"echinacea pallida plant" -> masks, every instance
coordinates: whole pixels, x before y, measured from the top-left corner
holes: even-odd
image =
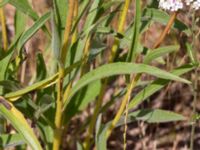
[[[2,143],[0,143],[3,148],[11,146],[18,146],[21,148],[28,145],[35,150],[45,149],[52,150],[66,149],[65,145],[70,145],[70,142],[66,143],[66,138],[72,140],[73,145],[77,143],[79,149],[90,149],[94,147],[99,150],[106,149],[106,142],[112,134],[114,128],[124,125],[124,149],[126,149],[126,140],[127,124],[135,121],[142,120],[151,123],[155,123],[177,121],[186,121],[188,118],[176,113],[160,109],[151,109],[137,110],[129,113],[129,109],[135,108],[153,94],[161,89],[171,81],[181,82],[185,84],[191,84],[191,82],[180,76],[189,72],[197,67],[196,62],[182,65],[177,67],[169,72],[151,65],[151,62],[168,54],[179,50],[180,45],[160,46],[172,27],[190,34],[186,25],[180,21],[176,21],[177,11],[183,8],[180,4],[186,5],[181,1],[160,1],[159,6],[164,9],[175,11],[171,16],[160,10],[150,8],[144,4],[144,9],[142,6],[142,1],[138,0],[134,1],[127,0],[123,1],[89,0],[80,1],[76,0],[53,0],[49,11],[39,16],[33,9],[28,0],[5,0],[0,3],[0,17],[2,29],[3,45],[1,52],[0,65],[0,83],[1,87],[0,92],[0,113],[8,122],[4,122],[3,125],[12,126],[15,133],[5,132],[0,136]],[[45,43],[47,48],[36,55],[37,59],[35,75],[29,75],[28,66],[21,69],[26,60],[24,51],[27,43],[41,28],[49,42]],[[147,48],[147,52],[143,54],[141,50],[144,46],[140,39],[143,33],[147,30],[149,25],[156,20],[162,23],[163,18],[167,24],[159,39],[154,44],[152,50]],[[3,9],[7,5],[13,5],[16,9],[15,24],[15,33],[11,43],[7,42],[8,36],[6,30],[5,15]],[[104,102],[104,98],[111,83],[114,82],[118,83],[118,76],[125,77],[125,83],[126,88],[115,87],[119,94],[111,93],[115,99],[108,102]],[[88,105],[93,103],[94,111],[79,124],[74,135],[70,128],[74,115],[79,116],[80,112],[89,110]],[[102,123],[101,116],[118,100],[122,100],[121,104],[115,116],[109,121]],[[154,81],[150,82],[135,96],[132,95],[133,89],[139,85],[143,74],[154,76]],[[135,7],[131,22],[127,22],[129,9],[133,2]],[[19,78],[20,74],[25,79],[28,75],[32,78],[24,85]],[[27,18],[31,19],[33,23],[30,27],[26,27]],[[114,43],[110,45],[105,44],[110,38],[114,39]],[[144,59],[141,63],[137,62],[138,58],[143,55]],[[114,22],[117,24],[117,30],[110,25]],[[198,1],[191,1],[186,3],[193,5]],[[166,8],[166,3],[170,3],[169,8]],[[120,15],[119,19],[115,19]],[[121,50],[124,50],[122,55]]]

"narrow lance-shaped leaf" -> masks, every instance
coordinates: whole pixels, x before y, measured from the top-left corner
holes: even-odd
[[[191,45],[192,44],[186,43],[187,52],[189,57],[191,61],[191,63],[195,64],[196,63],[198,62],[195,55],[194,51]]]
[[[54,11],[55,13],[55,9],[52,13],[51,18],[52,33],[52,49],[54,53],[54,57],[57,58],[55,59],[59,61],[60,60],[60,56],[61,42],[58,30],[58,29],[56,22],[55,15]]]
[[[187,120],[187,118],[181,115],[171,111],[169,111],[158,109],[141,109],[143,110],[138,110],[134,112],[128,114],[127,120],[127,124],[130,123],[138,121],[144,121],[150,123],[162,123],[178,121],[183,121]],[[102,128],[98,131],[97,135],[100,140],[98,141],[97,146],[100,146],[96,148],[98,149],[96,150],[101,150],[101,145],[106,145],[107,138],[106,137],[106,132],[108,129],[108,128],[112,122],[113,121],[111,121],[102,126]],[[121,117],[117,124],[116,124],[115,128],[119,127],[124,125],[124,117],[125,116]]]
[[[106,140],[107,142],[106,137],[106,131],[104,127],[103,129],[102,120],[102,115],[100,114],[97,120],[96,125],[95,143],[97,150],[106,150],[107,145]]]
[[[42,148],[38,140],[33,131],[28,124],[26,120],[20,111],[19,111],[15,108],[13,104],[7,101],[2,97],[0,97],[0,113],[7,119],[8,119],[13,126],[19,133],[21,135],[22,135],[26,142],[30,145],[33,150],[42,150]]]
[[[3,96],[10,101],[15,101],[25,94],[26,94],[34,90],[45,88],[50,86],[56,83],[56,82],[58,78],[58,73],[57,73],[52,76],[46,79],[39,82],[35,83],[32,85],[26,87],[20,90],[13,92],[8,93]],[[82,61],[79,61],[75,63],[69,67],[68,66],[65,70],[65,75],[67,75],[69,73],[75,68],[80,65]]]
[[[1,71],[0,76],[0,81],[5,80],[5,77],[7,69],[10,63],[10,61],[13,55],[15,46],[18,41],[20,37],[20,35],[17,35],[14,39],[10,46],[8,51],[4,57],[0,60],[0,73]],[[3,90],[1,86],[0,89],[0,95],[4,94],[3,93],[2,94]]]
[[[140,104],[150,96],[153,95],[153,94],[161,89],[170,82],[170,80],[162,79],[158,79],[156,80],[152,83],[146,87],[135,96],[134,97],[130,102],[129,105],[129,109],[134,108]],[[197,67],[194,65],[189,64],[182,66],[172,71],[172,75],[173,74],[177,76],[179,76],[192,70]]]
[[[17,10],[18,11],[20,11],[31,18],[31,19],[35,21],[39,19],[39,18],[38,14],[34,11],[29,3],[29,1],[25,0],[9,0],[9,4],[13,5]],[[43,26],[42,29],[46,34],[49,38],[50,34],[47,28],[45,27],[47,26]]]
[[[176,51],[180,48],[179,45],[171,45],[173,46],[168,46],[159,48],[151,51],[146,55],[143,62],[146,64],[150,64],[149,63],[157,58],[162,56],[171,52]]]
[[[140,0],[135,0],[136,7],[134,23],[133,32],[131,46],[131,48],[128,53],[127,60],[129,62],[134,62],[134,58],[135,59],[138,46],[139,40],[139,36],[141,21],[141,11]]]
[[[36,12],[32,9],[27,0],[9,0],[9,3],[15,7],[18,9],[16,10],[19,10],[29,16],[34,20],[37,20],[39,18]]]
[[[187,120],[187,118],[180,114],[175,113],[175,112],[159,109],[143,109],[139,110],[132,112],[128,114],[127,123],[129,123],[137,121],[144,121],[150,123],[164,123],[178,121],[183,121]],[[124,125],[124,117],[121,117],[116,127],[118,127]]]
[[[47,87],[55,83],[58,77],[58,73],[54,75],[53,76],[41,81],[34,84],[23,89],[13,92],[5,94],[5,98],[9,100],[10,101],[15,101],[21,97],[23,95],[34,90],[41,88]]]
[[[16,10],[15,15],[15,25],[14,23],[15,27],[15,35],[20,35],[25,31],[26,27],[26,22],[28,17],[23,13],[20,11]]]
[[[142,73],[146,73],[160,78],[179,81],[186,83],[190,83],[191,82],[184,79],[172,74],[162,70],[158,69],[158,68],[143,64],[125,63],[112,63],[110,64],[104,65],[96,69],[91,71],[83,76],[76,84],[72,89],[70,95],[69,94],[69,99],[80,89],[90,83],[96,80],[111,76],[116,75],[123,74]],[[63,107],[66,107],[68,103],[68,100],[67,103],[63,104],[66,105]]]
[[[0,81],[4,80],[5,78],[6,71],[8,67],[10,60],[13,54],[13,50],[11,50],[13,49],[9,50],[5,57],[1,60],[0,61],[0,73],[1,71],[0,76]],[[2,87],[1,86],[0,89],[0,95],[4,93],[2,93],[3,91]]]
[[[27,30],[21,37],[19,40],[17,47],[18,50],[22,50],[21,49],[26,42],[42,27],[46,22],[46,21],[50,19],[51,13],[49,12],[47,13],[37,20],[32,27]]]

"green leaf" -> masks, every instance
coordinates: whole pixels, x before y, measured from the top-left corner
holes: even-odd
[[[17,10],[17,11],[21,11],[23,13],[27,16],[29,16],[32,20],[37,21],[39,18],[38,14],[32,9],[32,7],[27,0],[9,0],[9,4],[13,5]],[[43,26],[42,29],[46,34],[49,38],[50,36],[50,34],[47,28],[45,27],[47,26]]]
[[[90,27],[94,22],[99,10],[100,5],[102,0],[95,0],[97,1],[93,1],[93,3],[89,11],[89,14],[87,16],[83,29],[83,31],[87,31],[88,27],[89,29]]]
[[[135,12],[135,17],[134,22],[133,33],[131,41],[131,47],[128,53],[127,57],[127,61],[130,62],[134,62],[135,56],[136,58],[136,54],[138,47],[138,43],[140,43],[139,41],[140,33],[139,35],[140,30],[141,20],[141,9],[140,0],[136,0],[135,3],[136,7]]]
[[[123,74],[142,73],[146,73],[160,78],[179,81],[186,83],[190,83],[191,82],[184,79],[172,74],[162,70],[158,69],[158,68],[143,64],[125,63],[118,62],[120,63],[118,63],[113,63],[101,66],[96,69],[93,70],[83,76],[76,84],[72,89],[70,95],[69,94],[69,99],[71,99],[74,94],[83,87],[92,82],[96,80],[111,76]],[[65,107],[67,106],[67,103],[64,103]]]
[[[99,80],[96,81],[91,83],[90,85],[87,89],[84,95],[81,95],[82,99],[81,97],[81,102],[79,104],[78,110],[80,111],[85,109],[87,107],[88,103],[89,103],[96,98],[97,95],[98,97],[98,93],[99,95],[101,85]]]
[[[187,43],[186,44],[187,52],[189,57],[191,61],[191,63],[196,64],[194,63],[198,63],[197,59],[195,55],[195,53],[193,49],[191,44]]]
[[[85,1],[81,1],[79,9],[78,15],[75,22],[73,27],[72,32],[74,32],[77,26],[80,21],[81,18],[87,10],[87,9],[90,5],[89,6],[90,0],[83,0]]]
[[[46,22],[46,21],[50,19],[51,13],[52,12],[49,12],[47,13],[37,20],[32,27],[31,27],[23,34],[19,40],[17,47],[18,50],[22,50],[21,49],[26,42],[42,27]]]
[[[52,44],[52,48],[54,53],[53,52],[55,59],[56,57],[57,62],[58,61],[60,60],[60,56],[61,42],[59,33],[58,29],[58,25],[56,24],[55,15],[56,14],[52,13],[51,18],[52,33],[52,42],[51,40]],[[53,12],[55,12],[54,10]]]
[[[107,150],[107,146],[106,133],[107,128],[104,128],[104,127],[101,122],[102,122],[102,115],[100,114],[97,120],[96,125],[96,129],[95,127],[96,131],[95,138],[95,143],[97,150]]]
[[[37,138],[24,117],[21,112],[16,109],[13,104],[5,100],[4,98],[0,97],[0,114],[2,115],[7,119],[8,119],[13,126],[30,146],[33,150],[42,150],[42,148]]]
[[[151,51],[146,55],[143,62],[146,64],[147,64],[156,59],[157,59],[157,58],[172,52],[175,51],[176,51],[181,47],[178,45],[171,45],[173,46],[168,46],[159,48]]]
[[[69,103],[66,110],[66,116],[67,120],[68,120],[77,113],[83,110],[87,107],[89,103],[95,100],[95,99],[98,95],[100,91],[101,85],[100,81],[99,80],[92,82],[92,83],[85,87],[80,90],[72,99]]]
[[[16,7],[17,10],[19,10],[29,16],[34,20],[37,20],[39,18],[37,14],[31,7],[28,1],[26,0],[9,0],[9,3],[15,7]]]
[[[170,82],[170,80],[162,79],[158,79],[156,80],[152,83],[150,84],[141,91],[130,101],[129,105],[129,109],[134,108],[140,104],[149,97],[161,89],[165,86]],[[172,71],[171,73],[177,76],[179,76],[192,70],[196,68],[196,66],[194,65],[189,64],[182,66]]]
[[[5,98],[11,100],[9,101],[14,101],[18,99],[23,95],[32,91],[35,90],[42,88],[47,87],[53,84],[54,84],[57,79],[58,75],[58,73],[46,79],[36,83],[30,86],[27,86],[26,88],[13,92],[12,92],[5,94]]]
[[[89,10],[89,14],[87,15],[85,23],[83,27],[83,32],[81,36],[83,37],[79,38],[78,38],[77,42],[72,46],[70,51],[69,52],[67,56],[66,63],[66,67],[75,61],[80,60],[81,56],[82,57],[85,46],[85,44],[91,32],[91,29],[93,29],[96,20],[95,19],[100,10],[99,9],[100,5],[102,1],[103,0],[96,0],[95,2],[94,0]],[[86,5],[91,1],[85,0],[82,4],[80,10],[80,12],[84,13],[85,12],[87,7],[91,5]],[[72,30],[75,30],[75,28],[77,24],[75,22],[75,25]],[[80,17],[84,14],[79,14],[78,20],[80,19],[79,16]],[[67,80],[65,80],[65,83],[67,83]]]
[[[10,62],[10,60],[13,54],[13,49],[10,49],[6,55],[6,56],[1,59],[0,62],[0,73],[1,71],[0,76],[0,81],[1,81],[5,79],[5,75],[9,64]],[[3,91],[2,87],[1,89],[0,87],[0,95],[4,94],[2,93]]]
[[[93,41],[92,39],[91,46],[89,55],[89,59],[88,57],[89,61],[91,61],[99,54],[106,48],[106,44],[105,46],[104,44],[99,41],[101,40],[94,39]]]
[[[144,110],[139,110],[128,114],[128,118],[129,122],[136,121],[140,120],[145,121],[149,123],[162,123],[178,121],[183,121],[187,119],[183,116],[174,112],[170,111],[163,110],[159,109],[142,109]]]
[[[51,150],[52,146],[53,138],[54,134],[53,136],[54,133],[53,128],[48,124],[41,121],[38,121],[37,123],[41,137],[42,140],[45,141],[45,148],[43,149],[47,150]]]
[[[20,35],[16,35],[8,50],[8,51],[5,56],[2,57],[4,58],[0,58],[0,73],[1,71],[0,76],[0,81],[2,81],[6,79],[5,77],[6,73],[7,70],[9,65],[14,52],[14,50],[18,41],[20,37]],[[4,94],[3,93],[2,94],[3,90],[1,86],[0,89],[0,95]]]
[[[22,135],[17,133],[18,134],[2,134],[0,137],[0,147],[5,148],[5,149],[9,147],[12,147],[25,144],[25,143],[24,139]]]
[[[45,61],[41,52],[38,52],[36,57],[37,59],[36,58],[37,68],[37,72],[35,73],[37,73],[36,77],[37,81],[40,81],[46,78],[47,74],[46,66]]]
[[[21,97],[21,96],[30,92],[34,90],[45,88],[50,86],[56,83],[56,81],[58,78],[58,73],[57,73],[52,76],[41,81],[33,84],[33,85],[28,86],[23,89],[13,92],[8,93],[3,96],[10,101],[15,101]],[[82,61],[79,61],[75,63],[69,67],[68,66],[65,70],[65,76],[69,73],[75,68],[80,65]]]
[[[158,109],[143,109],[139,110],[132,112],[128,114],[127,123],[130,123],[138,121],[144,121],[150,123],[164,123],[178,121],[183,121],[187,120],[187,118],[181,115],[171,111],[169,111]],[[117,127],[124,125],[124,117],[125,116],[121,117],[116,126]],[[106,127],[110,125],[111,121],[110,122],[106,124]]]
[[[60,37],[61,39],[64,32],[66,21],[67,14],[68,10],[68,4],[67,0],[53,0],[54,5],[54,9],[56,24],[59,26],[57,26],[60,32],[60,33],[58,34],[62,36]]]
[[[27,16],[21,12],[17,10],[16,9],[15,16],[15,35],[21,35],[25,30],[26,26]]]

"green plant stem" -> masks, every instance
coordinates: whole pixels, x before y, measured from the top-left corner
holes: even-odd
[[[68,96],[70,92],[72,87],[73,81],[70,81],[64,92],[63,97],[64,101],[65,99],[64,103],[68,100]],[[78,15],[78,9],[79,5],[78,0],[75,0],[74,3],[74,8],[73,17],[75,18],[74,21],[73,25],[77,25],[74,23],[76,23],[76,19]],[[73,45],[77,40],[78,31],[78,27],[76,26],[72,36],[71,45]],[[81,63],[82,65],[82,60]]]
[[[63,82],[65,74],[65,62],[68,49],[69,39],[70,34],[73,20],[74,8],[75,4],[75,0],[69,0],[69,9],[66,21],[64,36],[63,44],[62,48],[61,53],[60,52],[61,58],[59,68],[59,75],[57,85],[57,96],[56,105],[55,122],[54,138],[53,143],[53,150],[59,150],[60,148],[62,137],[62,116],[63,98]]]
[[[71,31],[73,21],[74,13],[75,1],[78,1],[76,0],[69,0],[68,3],[69,3],[68,8],[69,12],[68,10],[68,13],[66,21],[64,36],[62,49],[61,52],[61,62],[62,64],[60,65],[64,65],[66,58],[68,50],[69,40],[69,38]]]
[[[3,41],[2,40],[3,44],[3,50],[6,52],[8,48],[8,43],[7,34],[6,25],[6,21],[3,7],[1,7],[0,10],[0,19],[2,31],[2,35]],[[1,114],[0,116],[0,132],[2,135],[5,131],[5,128],[6,124],[5,120]],[[2,148],[0,148],[0,150],[2,150]],[[0,0],[1,3],[2,0]]]
[[[76,22],[76,20],[78,16],[78,12],[79,8],[78,10],[79,4],[77,0],[75,0],[75,2],[74,6],[75,4],[74,9],[74,19],[75,17],[73,25],[77,25],[75,24]],[[72,36],[72,43],[71,41],[72,45],[76,42],[78,33],[78,27],[76,26]]]
[[[103,84],[101,87],[100,93],[96,103],[95,109],[90,123],[89,125],[88,134],[87,136],[84,144],[85,150],[89,150],[91,145],[90,139],[91,139],[96,122],[97,118],[103,102],[103,98],[106,91],[108,80],[108,78],[105,78]],[[126,18],[128,10],[130,4],[130,0],[126,0],[121,14],[120,17],[119,21],[118,30],[119,33],[123,33],[126,20]],[[120,39],[116,38],[114,39],[114,43],[111,50],[111,57],[109,59],[109,63],[113,62],[113,61],[115,58],[119,45],[119,40]]]
[[[3,8],[0,8],[0,18],[2,30],[3,43],[3,47],[4,51],[7,51],[8,45],[7,33],[6,26],[6,21],[4,12]]]
[[[57,85],[57,94],[56,107],[55,122],[54,138],[53,145],[53,150],[59,150],[60,145],[61,143],[62,131],[61,127],[62,117],[62,108],[63,104],[62,97],[62,92],[63,80],[62,69],[60,69],[59,72],[59,77]]]
[[[68,100],[68,96],[70,92],[72,87],[73,81],[70,81],[64,92],[63,96],[63,100],[65,100],[64,103]],[[74,23],[72,24],[76,25],[75,22],[76,24],[76,19],[78,15],[78,12],[79,8],[78,10],[79,5],[78,0],[75,0],[74,3],[74,9],[73,16],[75,19],[74,18]],[[73,45],[77,40],[78,31],[78,27],[76,26],[72,36],[71,45]],[[81,62],[81,64],[82,64],[85,59],[84,58]]]
[[[112,131],[115,127],[117,123],[122,115],[125,109],[126,105],[129,100],[129,99],[131,96],[132,91],[135,87],[135,86],[141,77],[142,74],[137,74],[132,80],[129,84],[127,90],[127,91],[123,99],[122,98],[122,102],[118,111],[111,124],[108,129],[106,133],[106,135],[107,139],[110,135]],[[154,48],[160,47],[159,46],[166,36],[171,28],[172,25],[175,20],[178,13],[179,12],[174,12],[176,13],[173,13],[169,20],[167,25],[164,30],[161,34],[158,41],[154,44]]]

